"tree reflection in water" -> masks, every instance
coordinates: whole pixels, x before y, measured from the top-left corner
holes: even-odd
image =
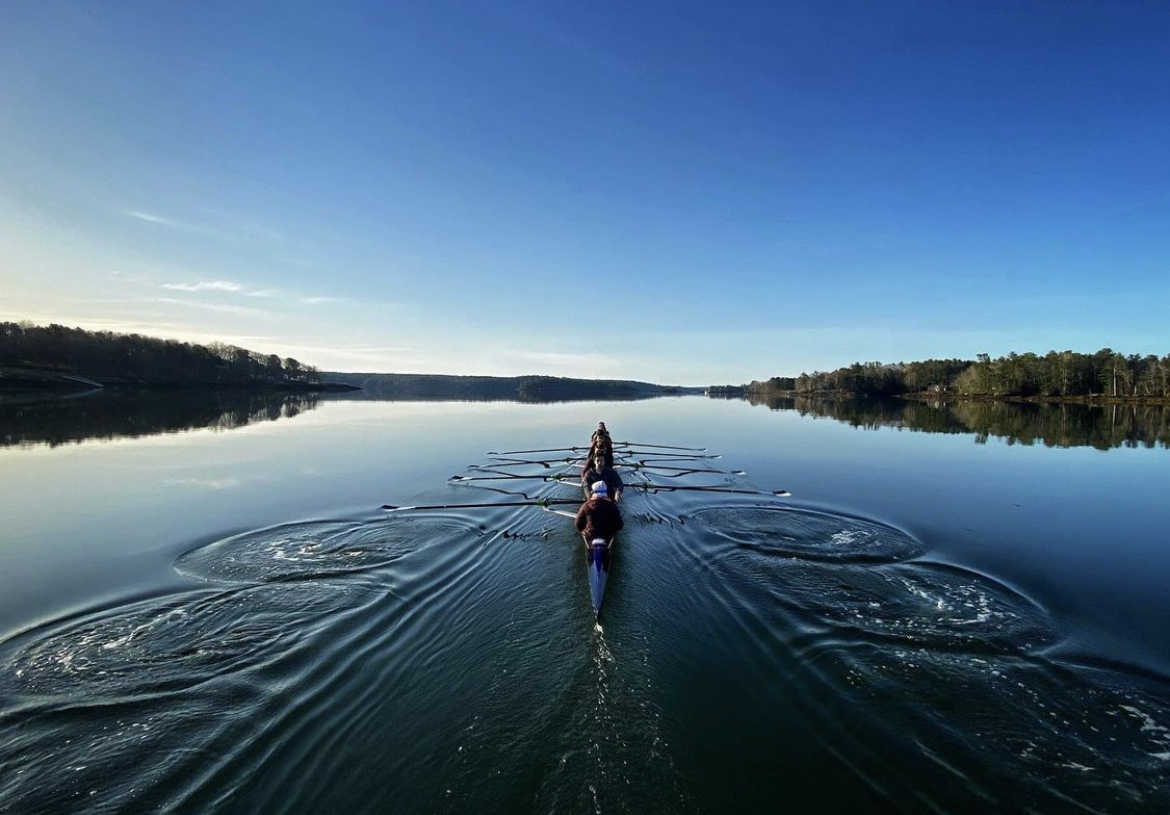
[[[229,430],[258,422],[289,418],[318,406],[319,395],[315,393],[256,392],[233,389],[169,389],[165,390],[101,391],[70,397],[36,395],[0,397],[0,446],[54,446],[81,441],[135,437],[197,429]]]
[[[1165,405],[1052,403],[971,401],[929,402],[896,399],[886,400],[841,400],[778,396],[761,397],[753,395],[747,398],[754,405],[763,405],[773,410],[793,410],[804,416],[831,418],[861,429],[894,427],[923,432],[974,434],[978,443],[984,443],[991,437],[1003,439],[1009,444],[1043,444],[1050,447],[1090,446],[1101,450],[1119,447],[1170,447],[1170,410]]]

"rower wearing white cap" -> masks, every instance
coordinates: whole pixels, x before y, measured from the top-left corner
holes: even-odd
[[[604,479],[593,482],[591,498],[581,506],[575,518],[575,526],[587,542],[599,539],[610,541],[623,527],[623,521],[617,505],[609,497]]]

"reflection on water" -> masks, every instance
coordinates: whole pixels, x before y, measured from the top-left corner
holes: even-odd
[[[145,436],[201,428],[227,430],[257,422],[288,418],[318,406],[318,395],[314,393],[254,392],[223,390],[183,389],[178,391],[113,391],[91,392],[75,398],[50,397],[23,400],[12,397],[0,400],[0,446],[56,445],[87,440]]]
[[[183,580],[38,620],[0,637],[0,812],[1168,812],[1170,681],[1156,666],[1125,664],[1081,645],[1081,635],[1101,623],[1045,604],[1025,587],[932,554],[936,540],[868,515],[801,505],[797,499],[670,490],[688,478],[719,488],[746,478],[733,455],[631,455],[623,463],[628,485],[649,479],[659,490],[630,488],[601,630],[594,625],[581,548],[570,522],[538,506],[498,496],[498,483],[521,487],[541,497],[577,496],[558,476],[573,468],[558,450],[516,468],[495,453],[412,503],[438,510],[294,518],[267,526],[242,524],[174,549],[164,565]],[[332,462],[350,460],[406,421],[398,406],[384,429],[360,421],[353,446],[330,437]],[[484,409],[459,415],[504,450],[509,413],[492,426]],[[1046,519],[1043,534],[1068,537],[1071,551],[1083,524]],[[305,444],[239,434],[212,440],[233,447],[241,435],[313,455]],[[970,545],[1000,544],[990,531],[970,532]],[[1094,579],[1105,579],[1113,551],[1093,563]],[[330,486],[348,497],[352,468]],[[381,451],[409,458],[392,435]]]
[[[1088,446],[1103,450],[1120,447],[1170,447],[1170,409],[1163,405],[1105,405],[986,402],[923,402],[907,400],[835,400],[753,395],[747,401],[778,411],[794,411],[805,417],[829,418],[866,430],[889,427],[932,433],[974,435],[980,444],[993,437],[1015,444],[1073,447]],[[396,399],[356,392],[338,394],[254,392],[191,389],[178,391],[141,391],[91,392],[74,398],[28,398],[0,397],[0,446],[56,445],[87,440],[145,436],[201,428],[224,430],[294,416],[303,411],[316,409],[322,401],[414,401],[406,397]],[[470,397],[454,401],[476,401]]]
[[[753,405],[764,405],[773,410],[794,410],[802,416],[827,417],[864,429],[891,427],[934,433],[967,433],[976,435],[978,443],[984,443],[991,437],[1004,439],[1009,444],[1043,444],[1050,447],[1090,446],[1099,449],[1122,447],[1170,447],[1170,412],[1165,405],[1110,404],[1092,405],[1073,403],[1048,404],[992,402],[922,402],[906,400],[832,400],[777,396],[748,398]]]
[[[701,569],[711,572],[699,592],[681,592],[669,618],[685,620],[685,634],[656,633],[674,655],[684,651],[688,680],[697,681],[695,666],[707,660],[713,668],[701,681],[708,699],[757,695],[723,745],[717,774],[723,783],[744,790],[770,770],[767,759],[754,767],[752,753],[764,751],[772,728],[794,728],[798,717],[827,752],[835,755],[871,785],[872,798],[853,797],[858,811],[939,812],[1129,812],[1164,811],[1167,793],[1163,781],[1170,750],[1170,698],[1165,677],[1092,658],[1073,660],[1057,658],[1057,647],[1069,636],[1061,621],[1024,594],[988,575],[922,558],[922,544],[899,530],[864,519],[777,505],[753,507],[748,500],[726,500],[689,513],[686,532],[675,533],[672,547],[690,580]],[[752,716],[767,722],[756,745],[746,746]],[[812,793],[828,801],[827,785],[822,779]],[[707,721],[699,738],[709,738],[718,721]],[[723,703],[717,716],[726,720],[735,706]],[[729,800],[713,811],[734,811],[736,801]],[[805,781],[790,777],[785,784],[790,791]],[[773,717],[788,698],[794,709]]]

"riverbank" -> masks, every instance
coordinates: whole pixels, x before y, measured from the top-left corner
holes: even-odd
[[[95,390],[135,390],[166,391],[217,390],[243,392],[288,392],[295,393],[346,392],[360,389],[356,386],[336,382],[282,381],[214,382],[190,382],[156,381],[126,377],[106,378],[94,378],[48,370],[46,369],[0,368],[0,393],[73,394]]]
[[[1074,404],[1094,406],[1111,405],[1140,405],[1163,406],[1170,405],[1170,397],[1148,396],[1118,396],[1095,394],[1078,396],[966,394],[932,391],[890,395],[862,394],[849,391],[826,391],[804,392],[792,390],[745,390],[733,392],[725,388],[707,391],[710,398],[775,399],[804,399],[833,401],[875,399],[897,399],[921,402],[940,403],[962,402],[1020,404]]]

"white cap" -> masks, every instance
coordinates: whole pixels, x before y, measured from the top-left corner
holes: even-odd
[[[591,489],[594,496],[607,496],[607,488],[605,482],[600,480],[593,483]]]

